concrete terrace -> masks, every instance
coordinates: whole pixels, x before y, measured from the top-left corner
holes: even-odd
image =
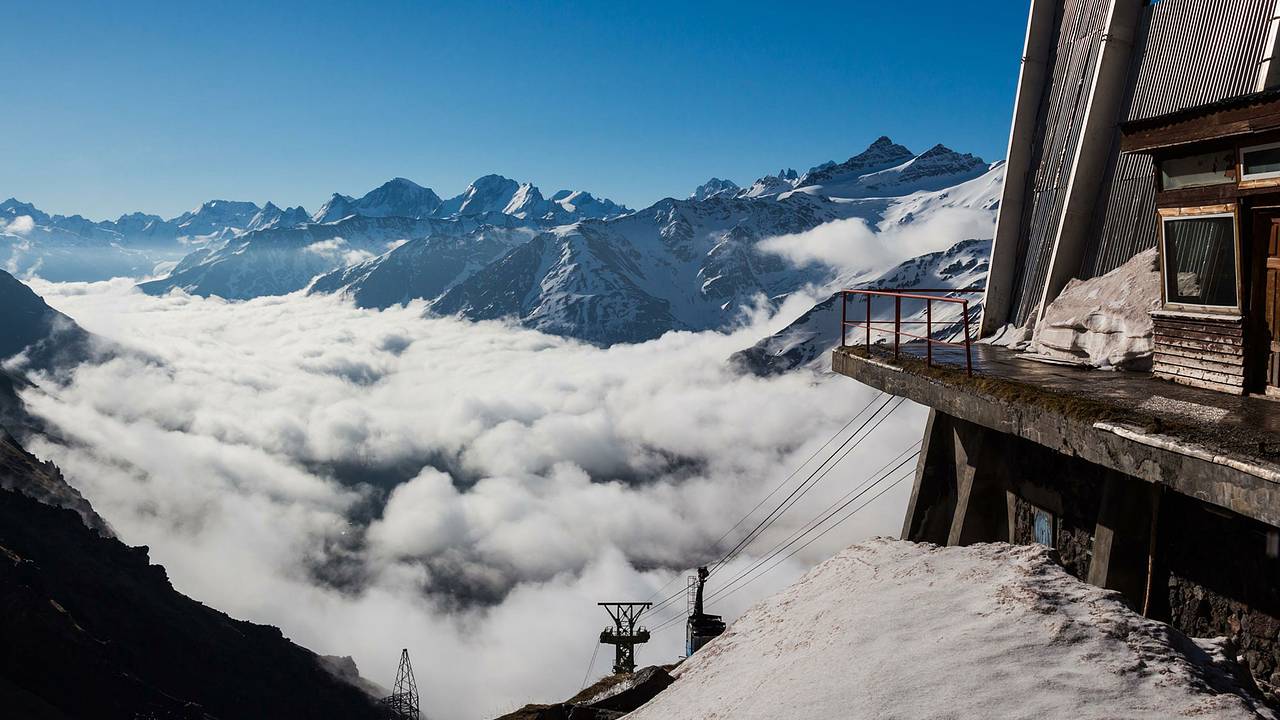
[[[932,368],[925,363],[923,343],[904,344],[897,360],[888,346],[849,346],[833,350],[833,370],[888,393],[900,395],[954,417],[1023,438],[1065,453],[1175,490],[1273,525],[1280,524],[1280,402],[1260,397],[1241,397],[1170,383],[1144,373],[1094,370],[1031,361],[1005,348],[976,344],[973,348],[974,376],[965,374],[963,348],[934,347]]]

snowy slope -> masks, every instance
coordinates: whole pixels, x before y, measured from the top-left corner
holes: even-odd
[[[458,221],[393,217],[366,217],[355,215],[338,222],[287,227],[276,227],[252,232],[233,238],[220,247],[195,252],[181,263],[165,278],[143,283],[138,287],[149,294],[164,294],[176,288],[193,294],[239,300],[268,295],[280,295],[303,289],[318,275],[365,261],[387,252],[402,241],[424,238],[438,233],[459,234],[476,228],[481,221]]]
[[[756,243],[772,235],[799,232],[857,212],[877,215],[883,204],[840,204],[808,196],[765,202],[718,195],[701,202],[666,199],[645,210],[609,221],[589,221],[560,227],[543,234],[457,285],[432,305],[434,312],[478,319],[514,317],[527,326],[604,344],[648,340],[674,329],[706,329],[725,326],[760,295],[772,297],[812,283],[829,281],[830,271],[823,268],[797,268],[778,257],[759,252]]]
[[[16,275],[36,274],[53,281],[90,281],[119,276],[137,277],[152,274],[159,264],[175,262],[196,247],[218,242],[244,230],[264,210],[251,203],[215,200],[169,220],[142,213],[129,213],[115,220],[92,221],[78,215],[50,215],[29,204],[11,198],[0,203],[0,267]]]
[[[860,160],[857,156],[843,164],[808,173],[796,183],[799,192],[814,193],[843,198],[899,196],[922,191],[935,191],[971,180],[987,172],[991,165],[976,156],[958,153],[940,144],[921,154],[889,167],[881,168],[880,163],[902,155],[894,149],[906,150],[897,144],[881,148],[871,157]]]
[[[1162,623],[1146,619],[1127,609],[1114,593],[1081,582],[1054,564],[1046,547],[993,544],[948,548],[878,538],[851,547],[812,571],[794,586],[746,611],[727,631],[676,669],[677,681],[627,720],[774,720],[778,718],[1070,718],[1074,719],[1273,718],[1273,714],[1233,679],[1220,641],[1192,640]]]
[[[308,293],[341,293],[353,299],[358,307],[385,308],[423,298],[434,298],[466,279],[513,248],[526,242],[537,233],[524,227],[503,228],[487,225],[465,232],[460,224],[428,236],[410,240],[375,258],[329,272],[315,279],[308,289]]]
[[[780,331],[733,355],[731,360],[741,367],[760,375],[776,374],[813,363],[826,364],[828,352],[840,343],[841,293],[833,292],[827,299],[819,303]],[[965,240],[946,250],[923,255],[904,262],[872,280],[849,284],[847,289],[879,289],[906,290],[918,288],[983,288],[988,270],[991,244],[990,240]],[[961,313],[953,304],[934,303],[935,337],[948,337],[958,332]],[[975,323],[981,312],[982,293],[929,293],[934,296],[963,298],[971,302],[969,317]],[[924,320],[923,301],[903,301],[902,319],[909,322]],[[894,313],[893,300],[883,299],[873,304],[873,321],[892,321]],[[851,298],[848,302],[851,321],[865,317],[863,298]],[[851,330],[850,343],[866,342],[862,335]],[[926,325],[905,328],[910,332],[922,335]],[[872,341],[884,340],[886,336],[876,335]]]

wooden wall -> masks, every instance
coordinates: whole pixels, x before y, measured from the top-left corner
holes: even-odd
[[[1154,358],[1153,371],[1156,376],[1188,385],[1221,391],[1239,395],[1244,393],[1244,354],[1243,319],[1237,316],[1217,316],[1208,314],[1166,310],[1152,312],[1154,324]]]

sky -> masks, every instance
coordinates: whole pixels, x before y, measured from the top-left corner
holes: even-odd
[[[8,69],[0,116],[0,198],[14,196],[47,211],[103,219],[138,210],[170,217],[215,197],[316,208],[333,192],[359,195],[394,176],[407,177],[450,197],[480,175],[496,173],[534,182],[548,195],[560,188],[583,189],[640,208],[669,195],[682,197],[712,175],[746,183],[764,174],[847,158],[884,133],[919,153],[937,142],[996,161],[1004,155],[1025,25],[1026,2],[970,4],[936,0],[909,3],[843,2],[352,3],[319,1],[306,3],[23,3],[8,7],[0,65]]]

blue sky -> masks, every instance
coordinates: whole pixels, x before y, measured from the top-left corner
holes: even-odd
[[[712,174],[745,183],[764,173],[847,158],[884,133],[918,152],[937,142],[993,160],[1003,157],[1025,23],[1026,2],[844,2],[353,3],[316,1],[309,3],[27,3],[8,6],[0,63],[8,71],[0,123],[0,197],[17,196],[51,212],[78,212],[96,220],[136,209],[171,216],[213,197],[316,207],[334,191],[358,195],[394,176],[408,177],[449,197],[475,177],[492,172],[532,181],[548,195],[561,187],[584,189],[640,208],[666,196],[683,196]]]

